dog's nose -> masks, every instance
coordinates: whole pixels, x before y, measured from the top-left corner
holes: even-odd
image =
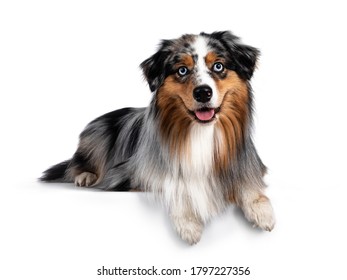
[[[203,85],[195,88],[193,92],[193,96],[195,100],[202,103],[206,103],[206,102],[210,101],[210,100],[212,96],[212,92],[213,94],[211,87],[210,87],[207,85]]]

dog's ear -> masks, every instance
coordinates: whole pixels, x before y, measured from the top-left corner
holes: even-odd
[[[241,78],[248,80],[252,77],[256,64],[258,58],[260,54],[259,50],[255,48],[241,43],[239,38],[228,31],[224,31],[222,32],[215,32],[211,34],[211,37],[215,39],[220,41],[227,50],[230,56],[235,71],[239,74]]]
[[[140,66],[152,92],[158,89],[162,84],[166,76],[166,68],[167,62],[171,53],[170,46],[173,42],[169,40],[163,40],[160,45],[158,51],[153,55],[141,63]]]

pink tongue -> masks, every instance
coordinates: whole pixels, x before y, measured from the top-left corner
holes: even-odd
[[[208,109],[210,110],[202,111],[195,111],[195,114],[198,119],[202,121],[207,121],[212,119],[215,113],[214,109]]]

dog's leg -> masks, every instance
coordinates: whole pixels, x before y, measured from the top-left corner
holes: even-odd
[[[107,158],[106,154],[107,152],[106,145],[101,143],[106,140],[101,137],[97,138],[96,136],[92,137],[83,136],[80,140],[79,146],[72,158],[69,167],[67,171],[67,176],[74,182],[76,186],[83,187],[92,187],[100,181],[102,180],[105,173],[106,160]]]
[[[191,245],[198,243],[200,241],[202,233],[204,226],[204,224],[199,217],[198,217],[191,212],[189,211],[182,211],[181,209],[178,211],[173,211],[171,210],[170,216],[173,223],[175,229],[182,239],[187,242]]]
[[[85,156],[88,153],[80,148],[79,148],[72,158],[68,169],[67,170],[66,175],[76,186],[81,187],[92,187],[102,178],[101,174],[103,174],[98,170],[103,166],[103,162],[95,160],[95,157]]]
[[[264,230],[271,231],[274,227],[275,223],[275,219],[273,209],[271,204],[269,198],[265,196],[261,188],[250,184],[242,186],[238,191],[234,193],[236,203],[241,207],[247,220],[254,224],[256,226]]]

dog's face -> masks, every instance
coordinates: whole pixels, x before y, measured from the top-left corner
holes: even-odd
[[[211,34],[202,33],[198,35],[184,35],[178,39],[162,41],[158,52],[143,62],[141,66],[152,91],[156,93],[156,104],[159,109],[165,109],[164,118],[165,116],[177,119],[195,121],[199,123],[209,123],[226,115],[230,117],[230,113],[242,115],[249,100],[247,82],[252,76],[259,51],[255,48],[241,44],[238,38],[229,32],[216,32]]]

